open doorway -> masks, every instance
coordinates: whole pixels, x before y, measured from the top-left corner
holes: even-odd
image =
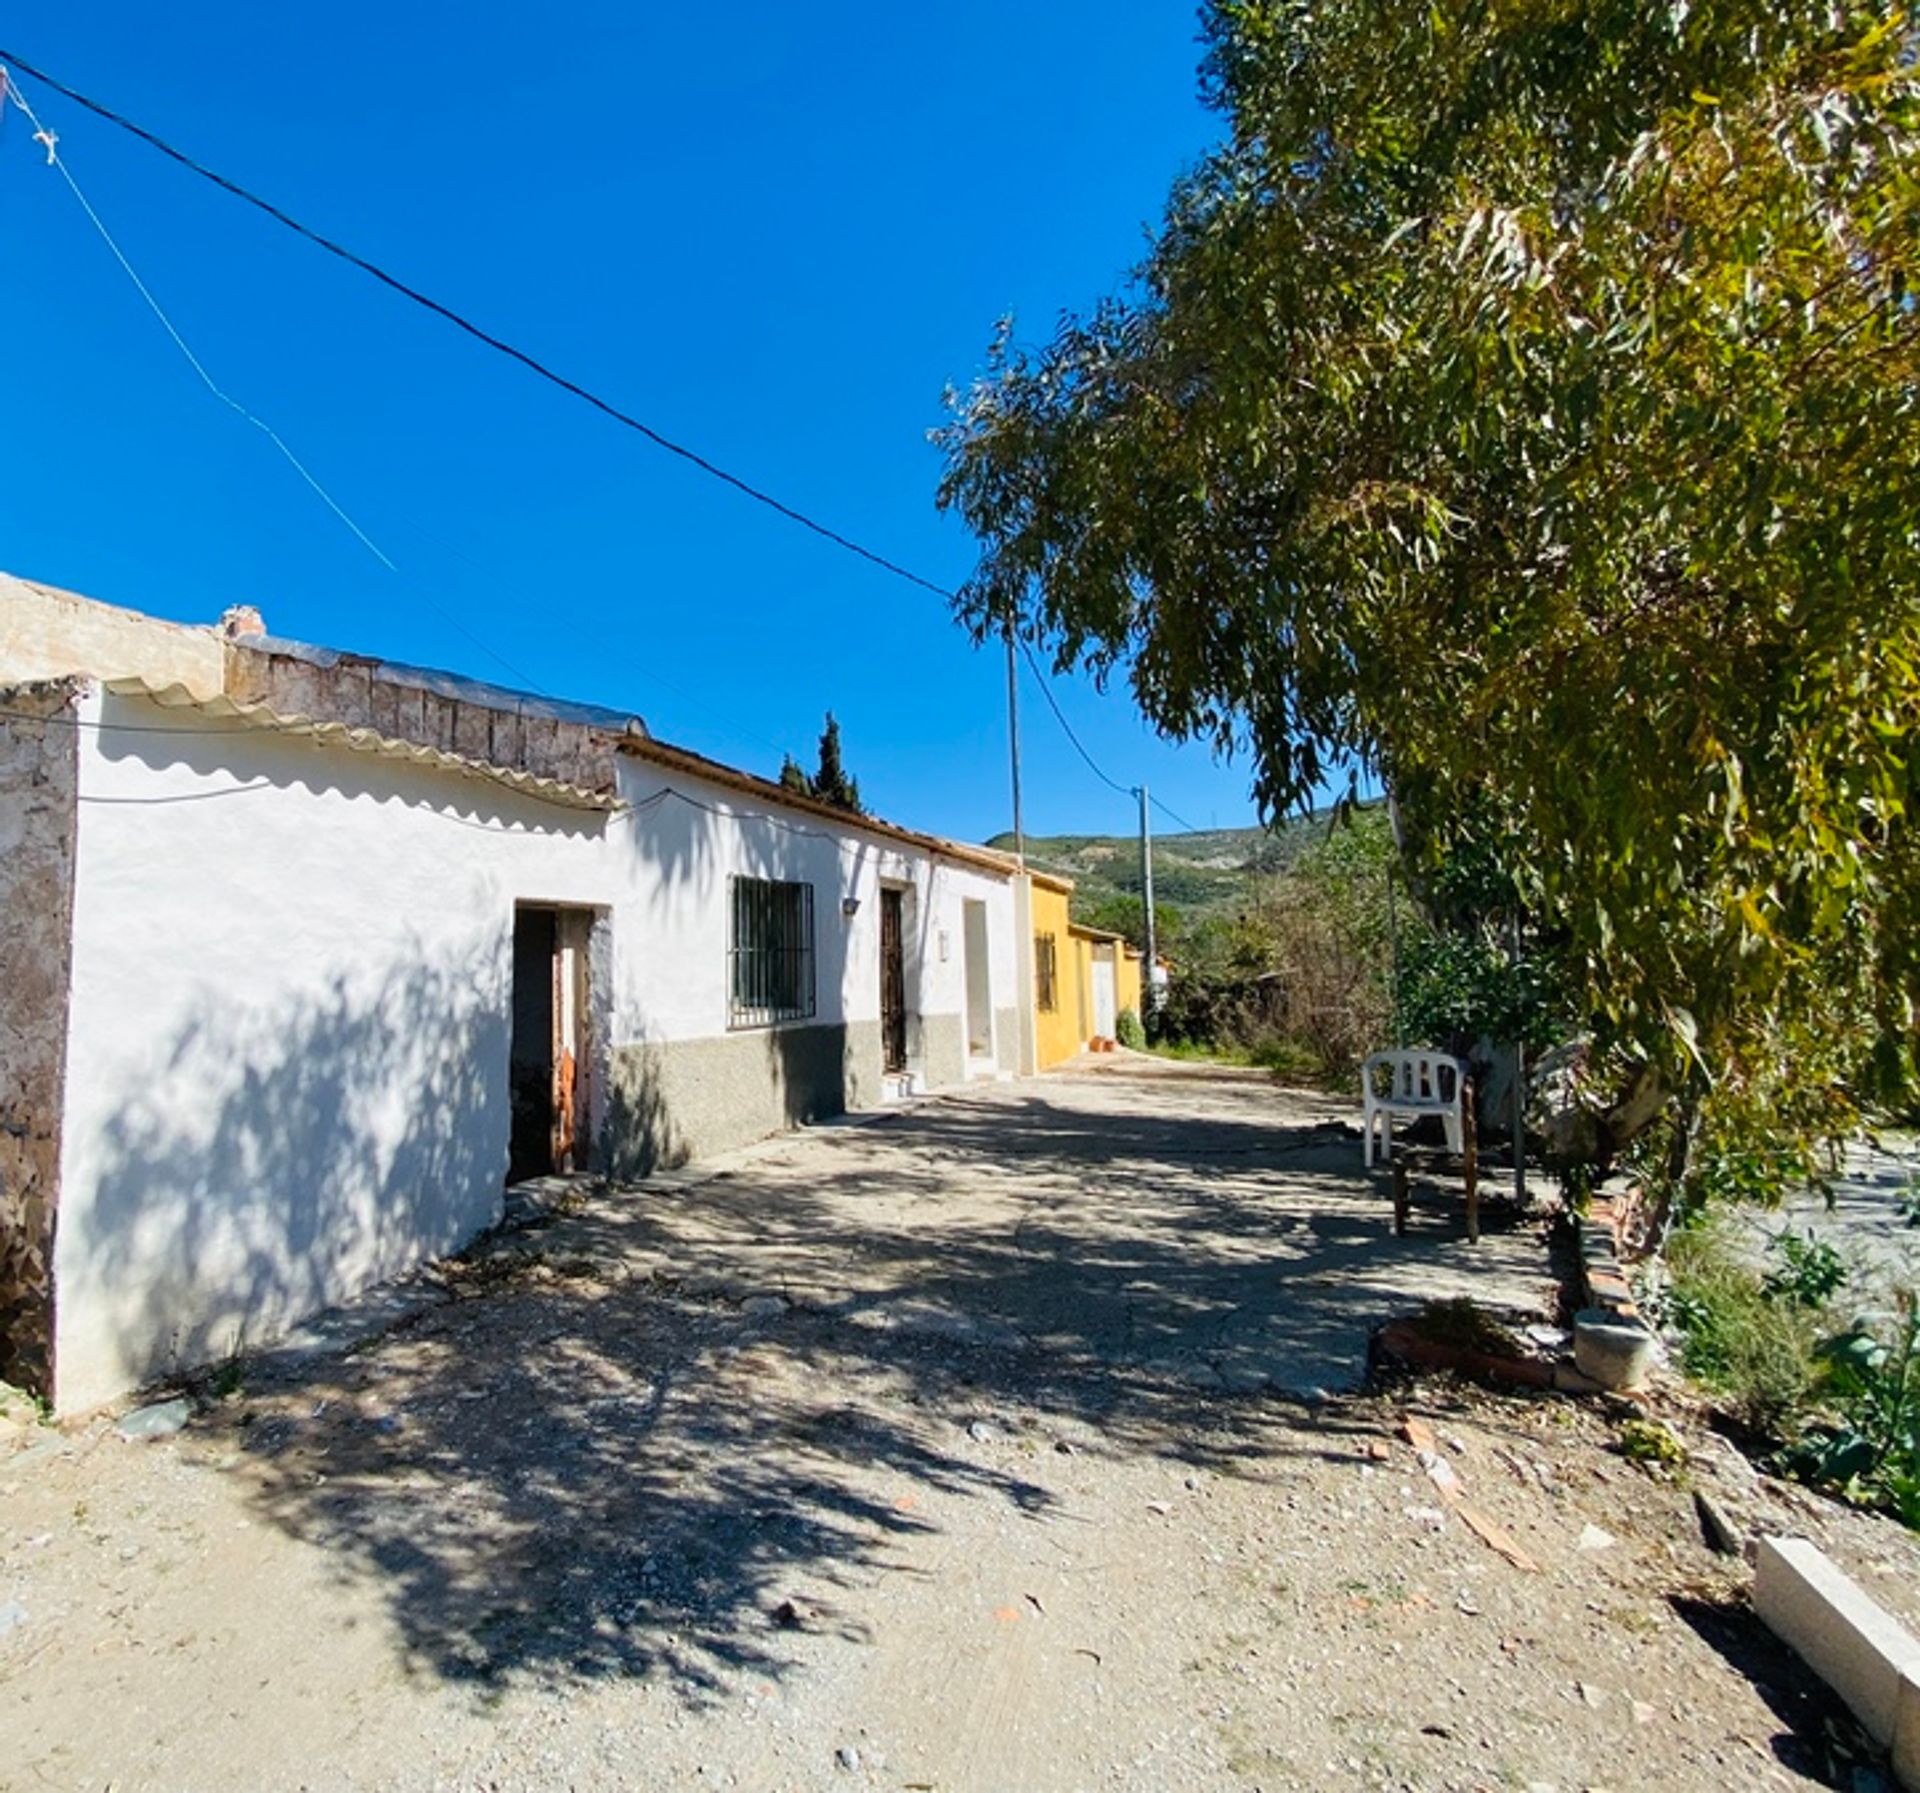
[[[508,1181],[584,1168],[591,1107],[589,1029],[589,946],[594,920],[591,910],[525,904],[515,907],[510,1068],[511,1126]]]

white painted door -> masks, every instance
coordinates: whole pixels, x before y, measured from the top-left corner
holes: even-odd
[[[1116,973],[1113,946],[1095,948],[1092,966],[1092,977],[1094,1020],[1094,1035],[1111,1039],[1115,1034],[1117,1019],[1117,996]]]
[[[968,1053],[975,1058],[993,1058],[994,1048],[989,934],[987,908],[983,901],[967,899],[963,903],[963,935]]]

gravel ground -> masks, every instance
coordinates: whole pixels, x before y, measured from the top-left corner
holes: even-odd
[[[1860,1140],[1852,1146],[1829,1194],[1805,1193],[1795,1196],[1776,1211],[1759,1211],[1744,1217],[1743,1232],[1757,1262],[1773,1266],[1767,1245],[1783,1231],[1810,1236],[1834,1247],[1849,1265],[1849,1280],[1833,1301],[1834,1310],[1843,1318],[1857,1308],[1887,1307],[1898,1290],[1920,1288],[1920,1220],[1910,1220],[1903,1205],[1909,1198],[1920,1200],[1920,1138],[1892,1131],[1875,1141]]]
[[[1434,1382],[1358,1393],[1369,1329],[1429,1295],[1471,1292],[1519,1322],[1553,1310],[1546,1229],[1496,1210],[1476,1251],[1438,1187],[1396,1240],[1343,1108],[1242,1074],[1129,1064],[945,1099],[872,1127],[823,1129],[632,1191],[546,1185],[523,1224],[420,1284],[350,1345],[291,1349],[203,1390],[183,1430],[130,1443],[107,1417],[0,1446],[0,1788],[879,1788],[1014,1793],[1104,1789],[1873,1787],[1857,1734],[1746,1611],[1744,1565],[1705,1549],[1691,1490],[1710,1487],[1740,1525],[1813,1535],[1908,1622],[1920,1623],[1920,1551],[1907,1533],[1758,1476],[1675,1400],[1662,1403],[1695,1452],[1679,1477],[1651,1475],[1615,1452],[1616,1416],[1592,1401],[1498,1397]],[[1520,1568],[1466,1526],[1404,1441],[1406,1415],[1425,1417],[1472,1505],[1535,1566]]]

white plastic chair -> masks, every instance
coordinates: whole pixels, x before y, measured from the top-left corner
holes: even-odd
[[[1374,1052],[1365,1059],[1362,1071],[1364,1163],[1371,1168],[1377,1160],[1391,1163],[1393,1117],[1441,1116],[1449,1151],[1459,1156],[1464,1150],[1463,1093],[1467,1084],[1468,1066],[1449,1055],[1421,1049]]]

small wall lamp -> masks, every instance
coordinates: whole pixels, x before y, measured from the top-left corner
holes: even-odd
[[[861,900],[858,896],[848,895],[842,899],[842,912],[844,917],[850,919],[856,915],[860,907]]]

